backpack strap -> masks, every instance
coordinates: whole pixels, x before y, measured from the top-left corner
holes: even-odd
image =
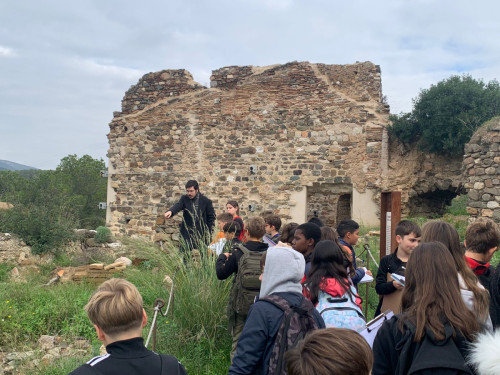
[[[274,305],[282,310],[284,314],[280,329],[283,332],[281,337],[286,339],[288,331],[293,315],[294,306],[291,306],[284,298],[274,295],[269,295],[259,299],[265,301]],[[282,369],[283,357],[286,349],[286,345],[280,345],[278,354],[278,358],[276,362],[276,369],[274,373],[278,375],[282,373]],[[276,341],[273,345],[277,345]]]
[[[235,244],[234,248],[237,249],[241,250],[244,255],[250,253],[250,250],[243,245],[244,244],[238,243],[236,244]]]

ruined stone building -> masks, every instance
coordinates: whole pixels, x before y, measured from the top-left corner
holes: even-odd
[[[470,216],[474,218],[481,217],[488,217],[500,223],[500,117],[496,117],[489,121],[477,130],[466,146],[463,164],[463,171],[465,183],[465,187],[468,192],[468,198],[467,211]]]
[[[461,187],[459,180],[461,162],[450,162],[412,150],[403,152],[389,143],[386,129],[390,109],[383,101],[380,67],[368,62],[345,65],[330,65],[293,62],[288,64],[263,67],[226,67],[213,71],[209,88],[197,84],[186,70],[168,70],[147,74],[128,90],[122,102],[122,111],[114,113],[109,135],[109,179],[107,223],[114,233],[151,236],[157,230],[164,212],[184,194],[184,184],[189,178],[200,181],[200,191],[212,199],[217,213],[224,211],[226,202],[231,199],[239,201],[242,216],[247,217],[272,211],[287,221],[303,222],[312,216],[318,216],[330,226],[350,217],[366,225],[379,225],[379,193],[383,190],[401,190],[406,213],[412,208],[433,207],[436,193],[455,196]],[[175,238],[177,224],[170,220],[164,229]]]

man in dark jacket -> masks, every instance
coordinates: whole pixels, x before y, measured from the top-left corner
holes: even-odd
[[[176,358],[168,355],[160,355],[147,349],[143,342],[142,331],[147,322],[147,317],[143,307],[143,300],[137,288],[131,283],[123,279],[113,278],[103,283],[91,297],[85,309],[90,320],[93,324],[99,340],[105,345],[107,354],[95,357],[73,371],[69,375],[121,375],[125,374],[144,375],[160,375],[164,373],[171,375],[186,375],[186,371]]]
[[[211,200],[199,192],[199,186],[197,180],[189,180],[185,186],[187,195],[183,195],[179,201],[164,214],[165,218],[169,219],[183,209],[183,221],[180,225],[180,232],[183,238],[185,245],[185,249],[191,250],[198,247],[201,244],[208,244],[211,240],[211,235],[215,222],[215,212]]]
[[[258,300],[251,307],[242,333],[237,344],[237,351],[229,370],[229,375],[250,374],[267,375],[276,336],[281,324],[284,313],[280,308],[271,303],[264,300]],[[303,255],[290,248],[284,248],[272,247],[267,252],[259,298],[263,298],[267,296],[276,295],[285,299],[292,306],[300,306],[303,299],[301,281],[304,275],[305,261]],[[313,308],[314,318],[319,328],[325,328],[324,322],[317,310]]]

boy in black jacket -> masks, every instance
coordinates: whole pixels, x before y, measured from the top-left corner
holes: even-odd
[[[85,307],[87,313],[96,331],[98,338],[106,347],[107,354],[95,357],[69,374],[72,375],[121,375],[125,374],[150,375],[160,375],[164,373],[171,375],[185,375],[186,371],[176,358],[166,355],[160,355],[147,349],[143,344],[142,331],[147,322],[147,317],[143,307],[142,297],[134,285],[123,279],[113,278],[100,285]]]
[[[376,278],[376,291],[381,297],[374,316],[380,315],[384,296],[391,294],[398,290],[402,290],[403,286],[395,280],[388,280],[387,274],[395,273],[404,277],[405,274],[406,264],[411,253],[416,246],[420,243],[421,229],[417,224],[408,220],[404,220],[398,223],[395,232],[398,246],[392,254],[387,255],[382,258],[379,267]],[[399,313],[397,310],[393,313]]]
[[[227,314],[228,312],[228,329],[233,339],[231,358],[236,351],[236,346],[240,335],[243,329],[247,315],[249,306],[243,311],[238,312],[233,308],[236,304],[236,297],[241,291],[236,289],[241,287],[235,282],[233,282],[230,299],[228,303]],[[248,240],[243,246],[251,252],[255,252],[259,254],[263,254],[268,249],[268,245],[262,242],[261,240],[265,233],[265,223],[263,219],[259,217],[253,217],[248,220],[245,229],[245,235]],[[236,246],[231,253],[227,252],[220,254],[216,262],[216,273],[219,280],[225,280],[234,274],[236,279],[239,270],[240,260],[243,256],[243,251]],[[258,289],[251,298],[252,302],[254,297],[258,293]],[[257,265],[256,273],[259,273],[259,266]]]

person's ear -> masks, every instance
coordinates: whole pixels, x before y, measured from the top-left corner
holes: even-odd
[[[143,310],[143,315],[142,324],[142,328],[144,328],[146,326],[147,322],[147,315],[144,309]]]
[[[488,263],[491,260],[494,254],[498,249],[498,246],[494,247],[488,250],[487,254],[488,256]]]
[[[466,250],[467,248],[467,246],[465,238],[464,240],[464,246]]]
[[[94,324],[94,328],[95,328],[98,339],[102,342],[105,340],[105,334],[103,330],[98,326]]]
[[[396,239],[395,237],[397,243],[399,244],[401,243],[403,239],[400,235],[396,235]]]

